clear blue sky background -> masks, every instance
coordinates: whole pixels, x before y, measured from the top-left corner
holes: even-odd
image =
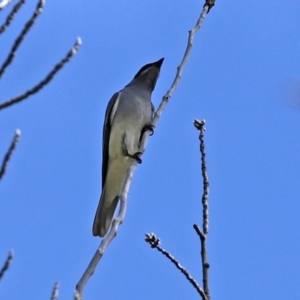
[[[300,109],[291,105],[294,100],[289,95],[299,83],[300,69],[300,4],[299,0],[275,1],[218,1],[196,36],[192,53],[180,83],[149,142],[143,161],[136,171],[130,191],[125,221],[85,289],[84,299],[199,299],[198,294],[173,265],[143,241],[145,232],[156,232],[163,244],[189,271],[201,283],[199,240],[192,228],[193,223],[201,224],[201,205],[202,183],[198,145],[198,134],[192,125],[195,118],[207,119],[206,147],[210,185],[210,230],[208,242],[211,294],[213,299],[300,299],[299,271],[300,267],[300,141]],[[78,54],[42,92],[21,103],[0,112],[0,154],[1,160],[16,129],[20,128],[23,134],[4,178],[0,183],[0,265],[10,249],[14,249],[15,259],[0,285],[1,299],[49,299],[54,281],[60,281],[60,299],[70,299],[78,281],[100,242],[90,231],[100,194],[101,168],[102,126],[105,108],[111,96],[129,82],[142,65],[166,57],[153,98],[156,107],[172,81],[186,45],[188,30],[193,27],[202,9],[203,1],[64,1],[48,1],[43,13],[21,47],[14,62],[0,82],[1,101],[20,93],[40,80],[66,53],[79,35],[84,42]],[[36,5],[36,1],[28,1],[11,26],[0,38],[0,57],[3,62],[15,38]],[[0,13],[2,23],[11,6]]]

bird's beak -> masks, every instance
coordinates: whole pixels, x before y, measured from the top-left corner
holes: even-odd
[[[159,68],[160,68],[164,60],[164,58],[161,58],[161,59],[155,62],[154,65]]]

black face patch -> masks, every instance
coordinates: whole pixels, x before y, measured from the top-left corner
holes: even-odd
[[[161,59],[153,63],[150,63],[143,66],[134,77],[135,80],[139,75],[142,75],[140,74],[153,66],[156,66],[159,70],[163,62],[164,58]]]
[[[150,63],[145,65],[138,71],[138,72],[134,77],[135,80],[138,76],[139,77],[140,74],[144,71],[148,69],[156,63]]]

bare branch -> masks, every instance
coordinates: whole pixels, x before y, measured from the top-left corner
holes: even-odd
[[[11,1],[12,0],[2,0],[2,2],[0,4],[0,10],[4,9]]]
[[[2,34],[11,23],[17,13],[22,6],[25,2],[25,0],[21,0],[16,4],[15,5],[10,13],[7,17],[3,25],[0,26],[0,34]]]
[[[41,13],[43,9],[45,2],[44,0],[39,0],[39,1],[35,10],[32,16],[29,20],[25,25],[23,29],[19,35],[16,39],[6,59],[3,63],[0,69],[0,80],[6,69],[12,62],[16,54],[16,52],[18,48],[22,42],[28,32],[33,25],[37,18]]]
[[[56,282],[53,287],[51,296],[51,300],[56,300],[58,299],[59,291],[59,284],[60,283]]]
[[[75,296],[80,300],[82,299],[83,290],[87,282],[94,272],[106,249],[111,242],[116,236],[119,225],[123,222],[126,210],[126,201],[128,194],[129,190],[125,188],[120,198],[120,206],[119,211],[117,217],[113,221],[110,230],[106,236],[102,240],[99,247],[95,253],[87,268],[80,279],[76,286],[76,291]]]
[[[52,80],[53,78],[56,74],[76,53],[81,45],[81,39],[77,38],[76,42],[74,45],[63,59],[58,63],[53,68],[44,79],[35,86],[24,93],[9,100],[5,101],[2,103],[0,103],[0,110],[7,107],[17,103],[36,93]]]
[[[16,130],[16,132],[8,150],[4,157],[1,168],[0,169],[0,180],[1,180],[5,173],[7,169],[8,163],[10,159],[12,154],[18,143],[21,133],[21,131],[20,130]]]
[[[1,280],[5,273],[9,268],[12,260],[13,258],[13,251],[11,251],[13,250],[9,251],[7,258],[1,270],[0,271],[0,280]]]
[[[199,138],[200,142],[201,163],[201,167],[203,182],[203,192],[202,199],[203,213],[203,217],[202,232],[198,225],[194,223],[193,227],[200,238],[201,246],[201,259],[202,269],[203,285],[204,291],[208,300],[210,299],[209,282],[209,268],[210,266],[207,259],[207,253],[206,240],[208,232],[209,218],[208,220],[209,215],[208,211],[209,205],[208,207],[209,184],[207,172],[206,161],[205,145],[204,140],[205,124],[205,120],[200,121],[195,119],[194,125],[200,132]]]
[[[200,295],[201,296],[203,300],[208,300],[204,292],[201,288],[197,282],[183,266],[178,262],[174,256],[173,256],[167,251],[159,246],[161,240],[157,238],[154,233],[150,233],[152,234],[146,234],[146,236],[145,241],[150,244],[151,248],[156,249],[169,259],[176,267],[178,269],[184,274],[186,278],[194,287]]]

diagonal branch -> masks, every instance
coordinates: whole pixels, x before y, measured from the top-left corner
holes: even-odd
[[[74,45],[63,59],[58,63],[53,68],[44,79],[35,86],[24,93],[1,103],[0,104],[0,110],[17,103],[36,93],[51,81],[58,71],[76,54],[78,50],[81,45],[81,39],[79,38],[78,37]]]
[[[12,0],[2,0],[2,2],[0,2],[0,10],[4,9],[11,1]]]
[[[5,273],[9,268],[12,260],[13,258],[13,251],[11,251],[13,250],[9,251],[7,258],[1,270],[0,271],[0,280],[1,280]]]
[[[7,152],[4,157],[0,170],[0,180],[1,180],[5,173],[7,169],[8,163],[11,157],[13,152],[17,145],[21,134],[20,130],[16,130],[15,136],[14,137]]]
[[[125,181],[124,186],[122,193],[120,197],[121,202],[120,205],[120,210],[116,218],[113,222],[111,228],[109,232],[103,239],[99,247],[93,257],[89,265],[79,281],[76,286],[76,292],[77,299],[82,299],[83,290],[86,284],[89,279],[93,274],[99,262],[102,257],[105,250],[114,237],[116,236],[118,227],[123,221],[125,214],[128,193],[135,169],[137,168],[137,163],[135,160],[128,171],[127,177]],[[193,43],[194,36],[201,26],[205,17],[211,7],[211,0],[206,2],[200,15],[193,29],[189,31],[188,43],[182,60],[178,68],[173,82],[170,88],[162,99],[162,100],[155,114],[152,125],[155,127],[165,107],[169,101],[172,95],[176,89],[179,82],[181,78],[183,70],[188,60],[191,50]],[[150,132],[146,130],[141,141],[140,148],[142,153],[144,152],[146,147]],[[123,214],[121,212],[123,208]],[[1,104],[0,107],[1,110]]]
[[[146,236],[145,241],[150,244],[150,245],[152,249],[156,249],[169,259],[176,267],[178,269],[185,275],[186,279],[190,282],[200,295],[201,296],[203,300],[208,300],[205,293],[202,289],[197,282],[183,266],[178,262],[174,256],[173,256],[167,251],[159,246],[160,242],[160,239],[155,236],[156,235],[152,233],[150,234],[146,234]]]
[[[0,26],[0,34],[2,34],[11,23],[13,20],[15,16],[19,10],[25,2],[25,0],[21,0],[16,4],[15,5],[10,13],[7,17],[3,25]]]
[[[194,223],[193,227],[198,235],[200,239],[201,245],[201,258],[202,270],[203,288],[208,300],[210,299],[209,282],[209,268],[210,266],[207,259],[207,253],[206,240],[208,233],[208,228],[209,220],[208,218],[209,214],[208,210],[209,206],[208,207],[209,184],[206,163],[206,158],[204,138],[205,126],[205,120],[200,121],[195,119],[194,124],[195,128],[200,131],[199,137],[200,143],[201,163],[201,167],[203,182],[203,188],[202,203],[203,211],[202,209],[203,216],[202,232],[198,225]]]
[[[181,62],[177,68],[177,71],[175,77],[171,86],[167,92],[163,97],[161,102],[155,114],[154,119],[152,123],[153,126],[156,126],[160,117],[162,113],[172,96],[177,87],[182,76],[183,71],[186,65],[190,55],[192,49],[194,37],[197,32],[200,28],[209,9],[209,5],[204,5],[203,9],[198,20],[197,21],[195,26],[189,32],[189,34],[186,48]],[[149,137],[149,132],[148,135]]]
[[[19,35],[16,39],[6,59],[0,68],[0,80],[6,69],[12,62],[16,54],[16,52],[26,35],[33,25],[37,18],[41,13],[44,7],[45,1],[46,0],[39,0],[39,1],[35,10],[32,16],[29,20],[25,25],[23,29]]]
[[[59,291],[59,283],[57,282],[56,281],[53,287],[50,300],[56,300],[58,299]]]

